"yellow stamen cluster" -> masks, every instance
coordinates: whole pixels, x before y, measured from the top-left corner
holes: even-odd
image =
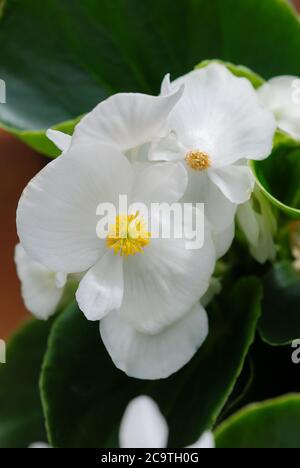
[[[211,161],[209,156],[207,153],[196,150],[192,151],[190,151],[186,156],[186,161],[188,166],[192,169],[198,171],[203,171],[211,167]]]
[[[143,249],[151,242],[151,234],[147,231],[145,222],[139,215],[138,211],[137,213],[130,215],[118,215],[116,218],[116,223],[110,226],[109,233],[106,240],[106,244],[108,248],[113,249],[116,255],[119,254],[126,257],[139,253],[143,253]]]

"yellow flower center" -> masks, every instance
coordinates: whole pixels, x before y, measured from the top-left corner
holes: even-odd
[[[185,157],[188,166],[192,169],[198,171],[203,171],[211,167],[211,161],[209,156],[207,153],[196,150],[194,150],[187,153],[186,158]]]
[[[147,232],[146,224],[143,218],[139,216],[138,212],[131,215],[118,215],[116,218],[116,223],[110,226],[108,235],[106,241],[107,248],[113,249],[116,255],[119,254],[126,257],[130,255],[135,255],[138,253],[143,253],[143,249],[151,242],[151,233]]]

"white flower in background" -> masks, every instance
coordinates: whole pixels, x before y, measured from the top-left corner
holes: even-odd
[[[199,301],[206,292],[214,270],[216,258],[214,245],[207,226],[204,247],[198,250],[186,250],[186,239],[155,239],[147,231],[139,238],[138,245],[132,241],[128,233],[124,243],[115,238],[101,239],[96,234],[97,217],[96,212],[99,203],[110,203],[117,207],[120,195],[128,195],[128,204],[139,202],[148,206],[152,203],[174,203],[183,198],[187,184],[186,172],[181,164],[168,163],[132,165],[126,156],[147,151],[147,145],[162,126],[170,111],[183,94],[180,90],[168,96],[156,97],[130,94],[118,95],[100,104],[92,114],[85,117],[75,132],[70,148],[64,150],[64,155],[51,163],[28,185],[19,203],[17,220],[19,236],[27,252],[35,259],[54,271],[64,271],[69,274],[86,271],[77,292],[77,300],[81,309],[89,320],[101,320],[101,336],[115,364],[129,375],[137,378],[154,379],[167,377],[186,364],[205,340],[208,333],[208,321],[206,313]],[[134,213],[117,213],[116,226],[125,216],[129,224],[136,218]],[[100,144],[97,134],[107,145]],[[104,108],[105,120],[101,119]]]
[[[120,448],[167,448],[169,432],[167,423],[160,411],[156,403],[150,397],[142,396],[133,400],[128,406],[123,417],[120,428],[119,438]],[[213,435],[207,431],[195,444],[187,448],[201,449],[199,448],[214,448],[215,446]]]
[[[277,251],[276,246],[274,241],[274,237],[277,231],[277,222],[270,205],[268,201],[257,186],[251,200],[245,204],[239,207],[237,216],[238,222],[250,245],[250,253],[259,263],[263,264],[268,261],[275,261]]]
[[[294,259],[293,265],[296,271],[299,272],[300,272],[300,249],[294,248],[293,250],[293,254],[295,261]]]
[[[189,446],[186,448],[195,449],[214,449],[215,447],[215,442],[214,437],[212,432],[208,431],[206,431],[200,438],[196,443]]]
[[[163,96],[184,84],[184,94],[170,114],[161,139],[152,146],[150,160],[183,161],[189,175],[189,184],[184,200],[200,201],[206,203],[206,214],[214,229],[218,256],[221,257],[229,248],[234,237],[234,221],[237,205],[249,201],[254,185],[254,178],[246,160],[260,160],[270,156],[276,125],[274,118],[270,112],[262,107],[255,91],[248,80],[235,77],[221,64],[211,64],[205,68],[194,71],[172,83],[166,77],[162,87]]]
[[[257,90],[262,103],[272,111],[276,119],[279,128],[297,140],[300,140],[300,78],[293,76],[279,76],[272,79]]]
[[[35,442],[37,443],[33,443],[27,448],[39,449],[50,448],[50,447],[47,443],[41,442]]]
[[[29,257],[26,253],[22,246],[18,244],[15,249],[15,260],[18,276],[21,282],[21,286],[22,296],[27,309],[40,320],[46,320],[55,313],[62,298],[67,280],[66,274],[62,273],[55,273]]]

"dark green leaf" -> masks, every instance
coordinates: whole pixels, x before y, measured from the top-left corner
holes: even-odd
[[[264,297],[262,305],[262,317],[260,323],[260,331],[263,339],[273,345],[282,345],[291,343],[295,339],[300,339],[300,274],[296,272],[291,262],[285,261],[274,265],[264,281]]]
[[[271,346],[262,340],[258,334],[249,354],[249,356],[253,364],[254,376],[252,384],[248,392],[239,404],[239,409],[253,402],[259,402],[280,397],[282,395],[293,393],[300,393],[300,383],[299,374],[300,364],[296,365],[296,361],[293,354],[299,356],[298,349],[294,349],[290,345],[284,346]]]
[[[258,281],[252,278],[240,281],[236,287],[210,309],[210,334],[205,344],[190,363],[177,374],[166,380],[154,382],[148,382],[131,379],[115,368],[100,340],[98,324],[88,322],[76,306],[70,307],[56,322],[52,330],[44,363],[41,382],[44,408],[52,444],[58,447],[96,447],[116,445],[120,420],[129,401],[140,394],[148,394],[158,402],[169,423],[171,435],[170,446],[185,446],[196,440],[203,431],[214,424],[234,386],[243,366],[245,357],[253,340],[260,311],[261,288]]]
[[[263,403],[252,405],[242,410],[222,424],[216,432],[216,440],[218,448],[300,448],[300,395],[289,395],[275,400],[268,401]]]
[[[247,398],[251,390],[254,380],[254,366],[249,354],[244,365],[242,372],[236,382],[235,387],[222,411],[218,419],[217,424],[227,418],[234,413],[239,409],[244,406],[244,402]]]
[[[6,364],[0,364],[0,448],[26,448],[31,443],[39,441],[46,442],[47,440],[39,392],[39,378],[42,362],[46,348],[47,340],[52,321],[44,322],[32,320],[13,336],[7,348]]]
[[[0,42],[1,50],[0,77],[7,82],[7,104],[0,106],[0,118],[2,125],[11,130],[32,146],[47,154],[56,155],[57,151],[46,141],[44,130],[61,122],[69,122],[65,128],[71,133],[74,125],[72,120],[85,113],[106,97],[116,92],[127,91],[157,93],[164,74],[170,72],[174,78],[190,71],[202,60],[217,58],[237,64],[243,64],[267,79],[275,75],[288,74],[300,75],[300,23],[288,3],[282,0],[100,0],[45,0],[41,2],[34,0],[7,0],[0,28]]]

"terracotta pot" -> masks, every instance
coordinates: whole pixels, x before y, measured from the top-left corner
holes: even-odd
[[[293,0],[293,2],[292,2],[300,13],[300,0]]]
[[[43,166],[47,161],[45,158],[37,154],[28,148],[22,143],[0,130],[0,172],[1,176],[0,193],[0,210],[2,217],[0,233],[0,301],[1,305],[0,310],[0,339],[5,339],[21,322],[27,315],[20,293],[20,287],[16,272],[13,258],[14,254],[14,248],[17,242],[17,237],[15,223],[15,216],[18,200],[24,188],[28,182]]]

